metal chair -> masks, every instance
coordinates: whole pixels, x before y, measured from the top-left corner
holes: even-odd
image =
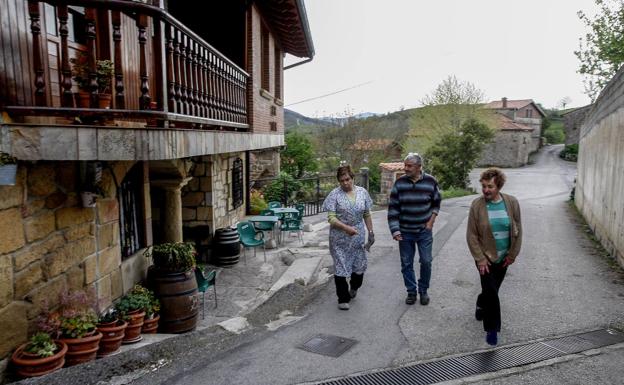
[[[237,223],[237,228],[239,235],[241,244],[243,245],[243,249],[245,262],[246,265],[246,248],[251,247],[254,249],[254,258],[256,255],[256,248],[259,246],[263,246],[264,254],[264,260],[266,263],[266,250],[264,237],[264,233],[261,231],[256,231],[252,223],[247,221]],[[260,234],[260,239],[255,238]]]
[[[199,265],[195,267],[195,275],[198,287],[198,291],[202,293],[202,319],[206,318],[205,317],[205,299],[206,291],[212,286],[214,291],[215,303],[215,308],[219,307],[218,306],[216,287],[216,270],[207,271]]]
[[[295,207],[299,212],[299,219],[303,219],[303,218],[305,211],[305,205],[302,203],[298,203],[294,205],[296,206]]]

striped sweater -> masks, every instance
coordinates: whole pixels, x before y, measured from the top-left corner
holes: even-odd
[[[388,222],[391,234],[394,235],[399,232],[417,232],[421,230],[434,213],[438,214],[440,207],[441,197],[436,179],[429,174],[423,173],[420,179],[415,182],[405,175],[396,180],[391,191],[388,206]]]

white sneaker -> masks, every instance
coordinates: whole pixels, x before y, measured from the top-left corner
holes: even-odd
[[[349,303],[339,303],[338,306],[339,309],[342,310],[349,310]]]

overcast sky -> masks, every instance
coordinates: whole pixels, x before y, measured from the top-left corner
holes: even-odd
[[[585,34],[586,28],[576,15],[579,9],[594,15],[596,8],[592,0],[304,0],[316,53],[312,62],[285,71],[285,107],[311,117],[367,112],[383,113],[419,106],[423,96],[432,92],[439,83],[450,75],[472,83],[484,91],[489,101],[505,96],[511,99],[532,99],[548,108],[557,106],[560,100],[568,95],[572,101],[569,106],[581,106],[590,102],[583,92],[582,78],[577,72],[579,63],[573,52],[578,48],[579,38]],[[294,105],[290,104],[359,85],[360,86],[341,93]],[[286,65],[301,59],[288,57]]]

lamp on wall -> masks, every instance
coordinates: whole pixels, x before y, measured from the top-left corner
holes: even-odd
[[[102,178],[102,163],[98,161],[83,161],[79,163],[80,187],[80,194],[83,207],[95,207],[97,198],[101,195],[102,191],[100,185]]]

